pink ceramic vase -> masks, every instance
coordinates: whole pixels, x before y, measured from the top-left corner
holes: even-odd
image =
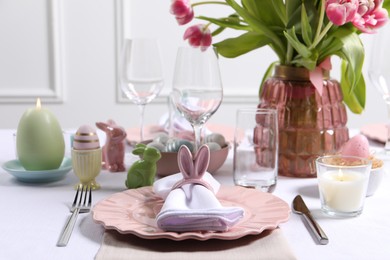
[[[278,171],[279,175],[295,177],[316,177],[315,159],[320,155],[334,153],[348,140],[349,136],[348,132],[346,107],[342,102],[343,98],[339,82],[329,78],[329,72],[324,70],[323,91],[322,96],[317,92],[309,79],[309,70],[302,68],[283,66],[276,66],[273,76],[264,82],[260,92],[260,108],[272,108],[277,109],[278,113],[279,135],[279,154]]]

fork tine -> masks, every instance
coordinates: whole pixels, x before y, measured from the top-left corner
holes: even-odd
[[[82,204],[82,202],[84,195],[85,186],[83,184],[81,187],[81,195],[80,195],[78,203],[77,202],[77,207],[81,206]]]
[[[86,205],[87,197],[87,186],[84,186],[83,189],[83,204],[81,205]]]
[[[80,186],[78,186],[77,189],[74,199],[74,200],[72,204],[72,210],[71,208],[72,212],[76,206],[77,201],[79,197],[80,190]]]
[[[82,213],[89,212],[92,202],[92,187],[88,185],[89,186],[85,185],[83,188],[82,194],[81,195],[79,204],[76,206],[80,207],[80,213]],[[81,202],[82,199],[82,204]]]
[[[72,212],[73,212],[71,216],[68,220],[61,234],[58,243],[57,241],[57,246],[66,246],[69,240],[78,215],[80,213],[86,213],[90,211],[90,209],[92,202],[92,187],[89,185],[79,185],[77,188],[76,195],[73,204]]]
[[[92,201],[92,188],[93,187],[89,186],[89,194],[88,207],[91,207]]]

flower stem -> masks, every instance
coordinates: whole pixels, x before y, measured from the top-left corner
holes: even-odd
[[[315,37],[314,39],[317,39],[319,36],[321,31],[322,25],[323,27],[323,22],[325,11],[325,1],[323,0],[321,0],[320,14],[318,22],[318,24]]]
[[[292,62],[291,61],[293,54],[293,49],[290,43],[287,43],[287,51],[286,58],[285,62],[287,66],[288,65]]]
[[[212,23],[210,22],[206,24],[203,28],[203,32],[205,32]]]
[[[327,33],[333,25],[331,22],[329,22],[324,29],[319,35],[320,36],[316,37],[314,41],[309,48],[311,50],[315,48],[326,35]]]
[[[326,35],[333,25],[334,24],[330,22],[326,25],[324,29],[322,30],[324,18],[325,16],[325,1],[323,0],[321,0],[320,14],[317,28],[313,43],[309,46],[309,50],[311,50],[315,48],[322,40]]]
[[[192,4],[191,6],[194,7],[199,5],[212,4],[228,5],[227,3],[219,1],[205,1],[201,2],[197,2]]]

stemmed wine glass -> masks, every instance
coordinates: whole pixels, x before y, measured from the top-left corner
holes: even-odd
[[[375,36],[373,43],[368,71],[368,75],[371,82],[376,88],[382,96],[387,106],[388,113],[387,136],[385,146],[384,148],[386,153],[390,153],[390,64],[389,60],[390,54],[390,26],[388,25],[380,29]]]
[[[157,97],[164,84],[161,53],[158,40],[156,39],[143,39],[125,39],[120,62],[120,85],[122,90],[129,100],[138,105],[140,112],[140,141],[144,141],[144,115],[145,105],[151,102],[155,98]]]
[[[179,112],[193,127],[195,136],[195,144],[194,153],[198,150],[202,142],[201,138],[202,128],[206,122],[217,110],[222,102],[223,92],[217,54],[215,48],[211,47],[206,50],[202,50],[197,48],[187,47],[180,47],[177,54],[173,80],[173,90],[171,94],[172,101]]]

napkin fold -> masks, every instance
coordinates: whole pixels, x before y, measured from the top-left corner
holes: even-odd
[[[178,188],[172,190],[172,187],[183,179],[183,175],[180,173],[168,176],[158,180],[154,183],[153,188],[155,194],[161,197],[164,201],[163,207],[156,217],[156,221],[159,228],[163,230],[179,232],[194,231],[226,231],[237,223],[244,216],[244,210],[240,207],[223,207],[216,196],[220,186],[219,182],[214,179],[210,173],[206,172],[200,180],[209,184],[209,188],[198,183],[191,183],[185,184]]]

